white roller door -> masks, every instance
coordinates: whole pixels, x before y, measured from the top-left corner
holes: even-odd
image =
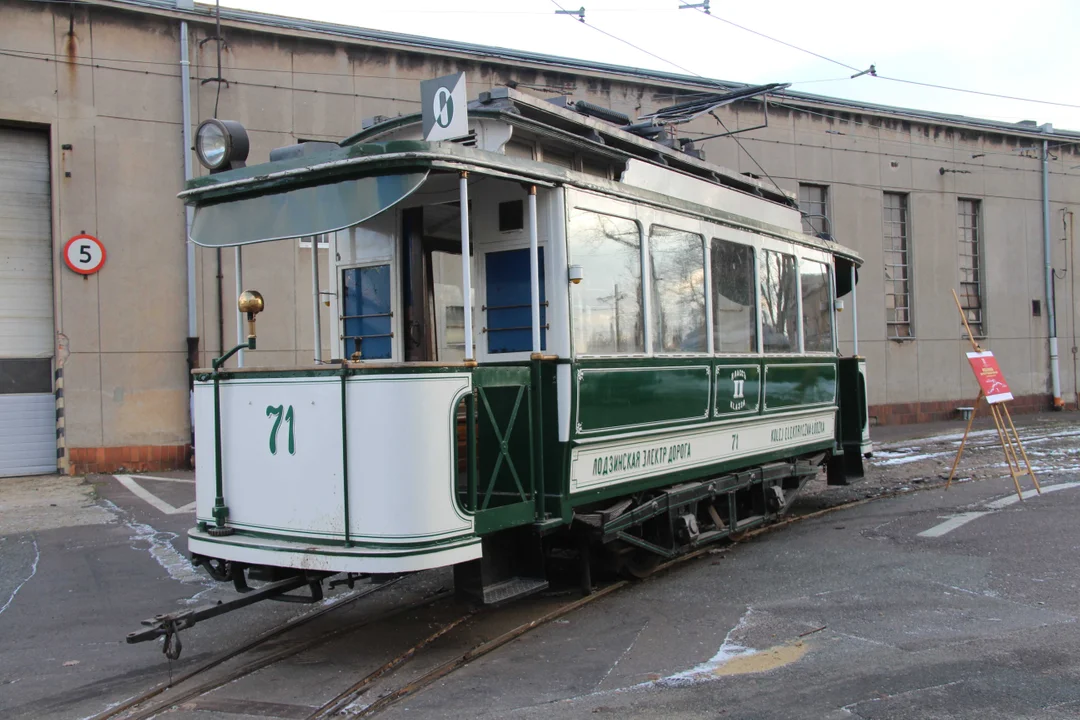
[[[0,127],[0,476],[55,472],[56,468],[56,426],[52,376],[52,359],[54,351],[50,173],[48,135],[42,132]]]

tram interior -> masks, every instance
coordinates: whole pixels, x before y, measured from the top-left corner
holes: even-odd
[[[468,179],[470,269],[474,352],[466,351],[464,287],[459,180],[458,173],[432,174],[417,191],[393,208],[354,227],[335,233],[330,243],[335,272],[331,273],[331,315],[338,319],[336,358],[366,361],[459,363],[467,359],[492,362],[527,359],[532,349],[531,298],[527,186],[491,176],[472,175]],[[549,197],[545,188],[537,189],[537,222],[541,313],[541,350],[546,349],[548,315],[546,305],[547,256],[544,251],[550,236]]]

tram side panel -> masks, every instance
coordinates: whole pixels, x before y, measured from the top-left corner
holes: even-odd
[[[193,554],[250,564],[344,572],[401,572],[438,567],[474,559],[481,553],[472,515],[464,512],[454,495],[456,406],[472,387],[470,373],[353,374],[344,381],[339,373],[308,372],[291,377],[281,372],[222,378],[220,385],[222,497],[228,511],[225,535],[217,528],[214,513],[217,490],[213,381],[197,382],[195,396],[198,452],[197,489],[197,526],[188,535]]]

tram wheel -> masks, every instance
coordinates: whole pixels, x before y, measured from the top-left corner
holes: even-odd
[[[643,579],[653,574],[662,561],[662,557],[656,554],[640,548],[633,548],[623,559],[622,569],[624,573],[635,579]]]
[[[231,565],[228,561],[215,558],[207,558],[201,564],[206,570],[210,577],[216,581],[222,582],[230,580],[232,576],[232,569]]]

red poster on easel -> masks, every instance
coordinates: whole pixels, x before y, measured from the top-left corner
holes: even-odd
[[[994,404],[1014,399],[1012,394],[992,352],[985,351],[983,352],[968,352],[967,355],[979,385],[989,404]]]

